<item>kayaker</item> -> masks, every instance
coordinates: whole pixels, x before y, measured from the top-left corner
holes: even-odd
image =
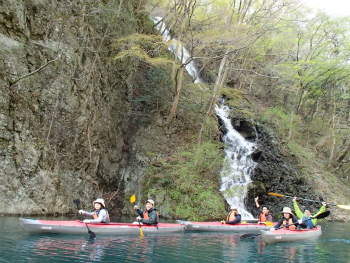
[[[100,198],[97,198],[93,203],[93,205],[95,209],[95,211],[91,212],[87,212],[83,210],[79,210],[79,214],[82,214],[86,216],[90,216],[94,218],[93,220],[86,219],[85,218],[84,223],[109,223],[110,221],[108,212],[105,207],[105,204],[104,199]]]
[[[283,216],[274,227],[269,230],[274,230],[279,228],[284,227],[287,229],[292,229],[290,230],[297,229],[298,221],[298,219],[297,218],[293,216],[291,209],[292,208],[286,207],[284,207],[282,212],[281,212]]]
[[[263,223],[268,221],[271,222],[273,221],[273,217],[269,210],[267,206],[263,206],[262,209],[259,203],[258,204],[259,197],[256,197],[255,199],[256,207],[258,208],[259,214],[259,223]]]
[[[139,215],[136,219],[137,220],[144,224],[153,225],[157,225],[159,221],[159,215],[157,210],[154,206],[154,201],[151,199],[150,199],[146,201],[146,211],[143,211],[136,206],[134,206],[134,208]]]
[[[293,200],[294,209],[296,214],[299,218],[299,225],[304,229],[310,229],[316,227],[317,223],[317,218],[311,219],[315,216],[321,213],[325,212],[326,208],[326,202],[322,202],[322,206],[316,214],[312,216],[311,214],[311,210],[309,207],[305,207],[304,209],[304,213],[301,212],[297,203],[297,197],[294,197]]]
[[[237,207],[231,207],[231,210],[228,215],[226,219],[226,221],[221,221],[221,223],[232,224],[236,224],[241,223],[241,216],[238,212],[238,211]]]

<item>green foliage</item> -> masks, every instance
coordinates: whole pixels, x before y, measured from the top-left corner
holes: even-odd
[[[276,132],[283,137],[286,136],[286,135],[289,130],[290,120],[290,116],[285,113],[283,108],[279,107],[273,107],[275,108],[270,108],[265,112],[264,112],[262,117],[262,121],[266,122],[273,126]]]
[[[223,162],[223,154],[219,144],[212,142],[206,142],[201,145],[188,149],[181,149],[168,160],[153,166],[149,169],[150,178],[144,182],[144,186],[152,184],[153,189],[165,189],[169,200],[171,210],[170,214],[176,218],[195,220],[212,220],[224,217],[225,210],[223,198],[219,193],[218,184],[220,170]]]
[[[115,61],[121,60],[122,61],[130,59],[134,60],[141,61],[149,65],[158,66],[165,65],[171,63],[171,61],[165,58],[167,54],[167,48],[161,37],[162,36],[137,34],[133,34],[123,38],[120,38],[115,42],[114,47],[118,53],[114,58]]]
[[[312,160],[310,159],[314,158],[314,153],[300,144],[295,141],[290,141],[287,145],[288,148],[291,154],[292,154],[299,157],[300,159],[304,161],[304,164],[307,164],[307,160]]]
[[[132,100],[136,103],[139,102],[143,102],[149,105],[153,105],[153,107],[159,110],[163,110],[167,109],[170,104],[172,100],[172,91],[173,83],[170,77],[170,73],[163,67],[153,67],[143,72],[139,72],[139,76],[135,81],[137,84],[137,96]]]

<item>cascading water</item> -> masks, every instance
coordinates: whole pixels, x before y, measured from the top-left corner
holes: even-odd
[[[233,207],[237,207],[239,212],[244,219],[252,219],[253,217],[245,208],[243,201],[247,194],[248,185],[251,181],[250,176],[256,165],[256,164],[250,157],[256,148],[256,144],[248,141],[233,128],[229,115],[230,109],[226,106],[222,102],[220,106],[216,104],[215,109],[217,115],[222,121],[227,131],[222,139],[225,145],[225,160],[221,174],[221,186],[220,191],[222,191],[227,202]]]
[[[203,83],[203,82],[200,78],[198,72],[197,67],[194,61],[190,61],[185,67],[187,72],[191,75],[194,80],[194,83]],[[182,63],[186,63],[190,57],[190,55],[184,47],[180,44],[179,45],[178,52],[177,56]],[[164,23],[159,23],[161,24],[158,24],[157,28],[162,34],[164,41],[167,42],[170,40],[169,32],[167,28],[166,30]],[[172,41],[168,49],[175,55],[176,51],[177,46],[175,41]],[[163,18],[159,17],[154,17],[156,18],[150,18],[155,22],[153,23],[157,23]]]
[[[231,207],[237,207],[239,212],[244,219],[252,219],[253,217],[245,208],[243,201],[247,194],[248,185],[251,181],[250,176],[251,172],[254,170],[256,163],[251,160],[250,155],[255,149],[255,144],[247,141],[233,128],[229,116],[230,109],[221,102],[221,106],[216,105],[215,109],[218,116],[224,124],[227,132],[223,137],[223,141],[225,145],[225,160],[223,168],[221,172],[221,186],[220,191],[222,191],[226,200]],[[193,78],[195,83],[204,83],[199,77],[197,67],[194,61],[192,61],[184,67]],[[165,27],[164,23],[158,23],[157,28],[163,35],[164,41],[170,41],[169,31]],[[186,49],[180,46],[177,56],[184,64],[190,56]],[[175,54],[176,50],[176,44],[173,40],[169,47],[170,51]],[[157,17],[152,19],[156,24],[163,18]]]

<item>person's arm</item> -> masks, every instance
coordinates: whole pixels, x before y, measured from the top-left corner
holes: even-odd
[[[90,223],[101,223],[102,221],[106,221],[107,216],[106,209],[105,211],[104,209],[100,211],[99,214],[98,218],[96,219],[90,220]]]
[[[143,217],[143,210],[139,209],[137,209],[136,212],[142,219]]]
[[[83,216],[88,216],[92,217],[93,216],[93,212],[88,212],[81,210],[80,209],[79,213],[85,215]]]
[[[273,220],[273,218],[271,214],[269,214],[266,216],[266,220],[270,222],[274,221]]]
[[[283,220],[283,218],[278,221],[278,222],[273,228],[277,229],[281,227]]]
[[[238,214],[234,217],[236,218],[232,221],[226,221],[227,224],[237,224],[241,222],[241,215]]]
[[[325,212],[326,208],[326,202],[321,203],[323,204],[319,211],[314,215],[312,216],[314,217],[319,214]],[[315,218],[310,220],[312,221],[312,222],[315,227],[317,223],[317,219]]]
[[[297,218],[301,219],[303,218],[303,214],[299,208],[299,207],[296,201],[297,198],[295,196],[293,200],[293,204],[295,212],[295,214],[299,217]]]
[[[141,218],[140,222],[145,224],[149,224],[151,225],[156,223],[157,215],[157,214],[156,210],[152,210],[148,212],[149,218],[149,220],[147,220],[143,218]]]
[[[260,197],[256,197],[255,199],[256,207],[259,208],[260,208],[260,206],[258,202],[259,198]]]

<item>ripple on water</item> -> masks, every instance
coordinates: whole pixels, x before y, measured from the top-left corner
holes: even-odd
[[[259,237],[252,239],[240,239],[240,235],[229,233],[211,233],[189,232],[167,235],[146,235],[141,240],[139,236],[115,236],[107,237],[99,236],[94,240],[88,240],[88,234],[84,235],[31,235],[23,231],[17,221],[0,218],[0,237],[3,242],[0,247],[0,262],[33,262],[37,263],[76,262],[172,262],[190,263],[195,262],[265,262],[274,263],[315,262],[319,263],[338,262],[349,262],[350,224],[333,223],[324,226],[322,237],[316,240],[304,242],[272,244],[268,245]]]

